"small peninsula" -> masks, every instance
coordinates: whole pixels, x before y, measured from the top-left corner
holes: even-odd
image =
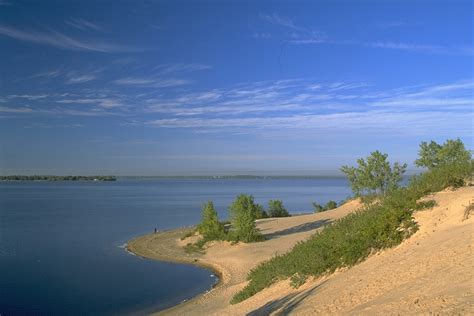
[[[10,175],[8,176],[0,176],[0,181],[115,181],[118,179],[114,176],[109,176],[111,175],[103,176],[85,176],[69,175],[65,176],[43,175]]]

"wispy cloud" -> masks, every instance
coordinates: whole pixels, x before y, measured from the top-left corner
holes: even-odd
[[[26,95],[8,95],[7,98],[12,99],[23,99],[30,100],[30,101],[43,99],[48,97],[48,95],[47,94],[35,95],[30,95],[24,94]]]
[[[55,101],[58,103],[67,104],[77,104],[96,105],[100,107],[105,109],[109,109],[121,107],[123,106],[123,104],[120,100],[112,98],[101,98],[97,99],[85,98],[79,98],[75,99],[63,99]]]
[[[39,78],[55,78],[60,76],[63,72],[59,69],[55,69],[55,70],[48,71],[35,74],[29,77],[30,79]]]
[[[53,30],[48,32],[30,31],[22,30],[2,25],[0,25],[0,35],[2,35],[14,39],[25,42],[40,44],[68,50],[72,50],[89,51],[107,53],[125,51],[129,50],[127,48],[101,41],[83,40],[74,38]]]
[[[410,43],[385,40],[375,41],[348,40],[344,39],[336,39],[328,37],[324,32],[308,27],[304,27],[296,24],[292,19],[274,13],[270,15],[266,14],[260,14],[260,18],[266,22],[281,26],[286,31],[283,36],[283,41],[294,44],[316,44],[339,45],[345,45],[369,47],[383,49],[399,50],[416,52],[443,55],[465,55],[470,56],[474,55],[474,47],[470,46],[448,46],[420,43]],[[394,23],[392,27],[405,25],[398,21],[398,24]],[[269,37],[253,37],[258,38],[276,38],[269,33]]]
[[[124,85],[142,87],[147,87],[160,88],[180,86],[188,84],[192,82],[192,81],[186,79],[166,78],[151,78],[129,77],[124,77],[126,78],[117,79],[112,82],[118,85]]]
[[[76,84],[85,83],[96,79],[96,76],[92,74],[86,74],[84,75],[70,75],[66,82],[68,84]]]
[[[321,43],[325,42],[325,35],[323,32],[307,27],[300,26],[295,24],[292,19],[280,15],[276,13],[271,14],[260,14],[259,17],[266,22],[276,25],[288,30],[284,40],[291,43],[300,44]],[[254,36],[254,38],[273,38],[272,34],[268,33],[255,33],[258,34],[264,34],[267,36],[260,36],[258,37]]]
[[[115,90],[95,90],[91,88],[82,88],[82,92],[51,95],[33,94],[2,96],[4,101],[0,110],[3,115],[100,116],[114,115],[122,126],[147,126],[157,128],[187,129],[195,133],[208,133],[254,134],[263,135],[284,130],[296,130],[300,133],[317,135],[335,132],[342,133],[356,133],[362,130],[378,133],[397,133],[407,135],[428,135],[436,130],[438,134],[466,135],[471,134],[474,103],[472,98],[473,80],[468,80],[435,84],[426,84],[379,90],[371,83],[357,81],[327,82],[308,79],[292,79],[288,80],[251,82],[218,89],[193,91],[179,85],[174,89],[124,92]],[[129,77],[115,83],[119,85],[144,86],[163,85],[155,78]],[[28,104],[22,105],[25,100]]]
[[[165,74],[183,72],[189,72],[205,70],[210,69],[213,67],[211,66],[206,64],[194,63],[169,63],[161,65],[160,65],[156,67],[156,68],[160,74]]]
[[[0,6],[9,6],[13,4],[9,1],[1,0],[0,0]]]
[[[103,32],[104,30],[102,27],[97,24],[81,18],[72,18],[70,19],[65,21],[65,23],[72,27],[77,29],[87,31],[85,30],[90,30],[99,31]]]

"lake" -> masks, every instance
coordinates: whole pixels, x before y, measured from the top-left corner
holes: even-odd
[[[308,179],[180,179],[138,180],[120,179],[115,182],[0,182],[0,315],[95,314],[105,315],[141,314],[166,308],[177,304],[211,288],[216,280],[210,271],[193,266],[160,262],[141,258],[127,253],[124,248],[126,241],[138,235],[152,232],[156,228],[160,230],[192,225],[199,222],[201,205],[208,200],[213,201],[221,219],[227,219],[227,209],[235,196],[241,193],[253,194],[256,202],[267,206],[269,199],[281,199],[291,214],[312,211],[312,200],[324,205],[329,199],[339,201],[351,195],[347,181],[342,178],[312,178]]]

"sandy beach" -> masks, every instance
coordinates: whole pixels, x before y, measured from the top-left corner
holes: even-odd
[[[233,245],[227,242],[214,242],[208,245],[204,253],[187,253],[183,247],[195,237],[180,239],[191,227],[142,236],[128,242],[128,250],[140,256],[160,260],[195,264],[212,269],[219,275],[220,281],[213,289],[190,300],[160,313],[174,315],[239,315],[296,314],[300,315],[323,314],[366,314],[370,313],[403,314],[426,314],[431,313],[474,314],[474,259],[472,251],[473,215],[468,219],[464,219],[464,208],[474,201],[474,187],[465,187],[454,191],[446,190],[428,197],[439,204],[432,209],[415,213],[415,218],[421,228],[413,236],[398,246],[373,255],[355,267],[339,271],[331,275],[309,280],[297,289],[292,288],[288,281],[281,281],[239,304],[229,305],[231,297],[246,285],[246,276],[253,267],[277,254],[287,252],[299,241],[304,240],[325,225],[358,209],[362,205],[355,199],[336,209],[321,213],[295,216],[287,218],[272,218],[257,221],[257,225],[267,239],[263,242],[247,244],[241,243]]]

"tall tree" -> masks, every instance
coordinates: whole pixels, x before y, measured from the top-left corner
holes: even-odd
[[[348,177],[352,190],[356,196],[385,194],[387,192],[397,187],[407,166],[406,164],[400,164],[396,161],[392,167],[387,159],[389,155],[376,151],[370,154],[366,159],[361,158],[357,160],[357,167],[342,166],[341,171]]]
[[[253,196],[242,194],[237,197],[229,208],[230,213],[231,217],[231,224],[232,228],[231,237],[235,241],[251,242],[261,240],[263,237],[258,229],[257,229],[255,221],[259,208],[254,202]]]

